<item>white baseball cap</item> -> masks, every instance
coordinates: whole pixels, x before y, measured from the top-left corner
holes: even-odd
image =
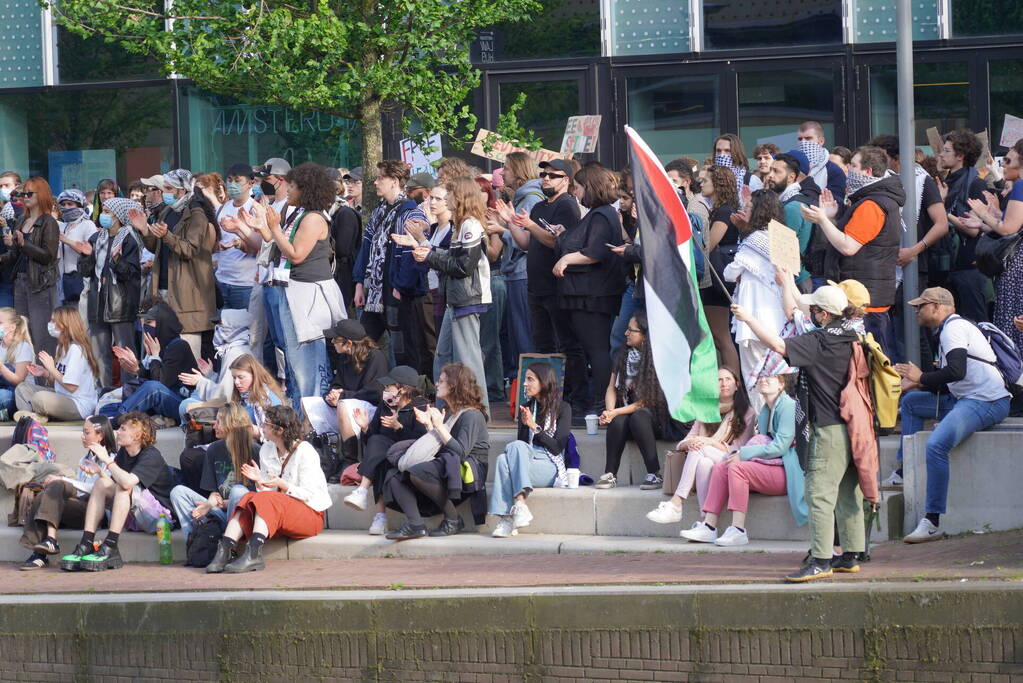
[[[805,306],[815,306],[835,316],[841,316],[843,311],[848,307],[849,303],[847,296],[838,286],[826,285],[819,288],[812,293],[808,294],[802,294],[800,297],[800,303]]]

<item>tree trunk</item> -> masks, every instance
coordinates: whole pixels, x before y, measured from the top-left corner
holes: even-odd
[[[363,212],[367,220],[378,202],[374,181],[377,170],[377,164],[383,160],[383,143],[382,138],[381,101],[376,96],[368,95],[362,98],[359,105],[359,112],[362,131],[363,153],[362,165],[363,169]]]

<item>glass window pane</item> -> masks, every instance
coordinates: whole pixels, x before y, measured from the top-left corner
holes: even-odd
[[[82,38],[58,26],[58,70],[59,82],[63,84],[88,82],[150,79],[161,78],[160,70],[155,60],[147,56],[130,53],[115,43],[108,43],[99,37]]]
[[[852,2],[853,20],[853,42],[861,43],[895,42],[897,32],[897,3],[893,0],[886,2],[877,0],[870,2]],[[915,0],[912,5],[913,40],[938,40],[940,36],[938,16],[940,0]]]
[[[631,77],[627,79],[628,105],[628,120],[664,163],[681,156],[689,156],[701,161],[708,155],[710,143],[720,132],[719,113],[717,107],[719,86],[717,76],[669,76]]]
[[[832,44],[842,43],[842,0],[802,0],[798,2],[751,2],[747,0],[704,0],[704,39],[706,49],[733,49],[769,46],[782,46]]]
[[[925,131],[931,127],[937,128],[940,134],[968,126],[969,116],[969,85],[967,64],[963,62],[943,63],[914,63],[915,145],[930,150]],[[897,71],[894,65],[871,66],[869,71],[871,122],[871,135],[886,134],[898,135],[897,102]]]
[[[115,177],[124,189],[129,181],[168,170],[172,161],[172,91],[169,85],[156,87],[37,92],[33,93],[0,94],[0,127],[5,133],[0,151],[0,166],[19,172],[22,176],[39,175],[46,177],[55,190],[75,187],[86,190],[94,189],[98,180]]]
[[[532,130],[542,141],[545,149],[560,150],[568,117],[582,114],[578,81],[574,79],[563,81],[507,82],[499,84],[499,99],[501,113],[505,113],[515,102],[520,92],[525,93],[527,97],[525,105],[517,116],[519,122],[524,128]]]
[[[737,74],[739,134],[749,155],[755,145],[765,142],[775,142],[783,151],[795,147],[798,125],[809,120],[821,122],[825,130],[825,138],[829,145],[834,142],[834,89],[837,75],[832,69],[792,69],[787,71],[743,72]]]
[[[543,8],[532,18],[522,22],[497,24],[492,32],[482,32],[486,39],[476,41],[473,57],[478,61],[494,61],[599,56],[601,52],[601,9],[599,0],[537,0]]]
[[[279,106],[243,104],[229,97],[190,87],[182,92],[180,126],[186,166],[193,170],[222,172],[233,163],[259,164],[271,157],[285,158],[292,166],[309,160],[331,167],[352,168],[361,164],[361,144],[357,124],[354,120],[323,113],[300,113]]]
[[[689,7],[688,3],[675,0],[611,0],[610,10],[612,25],[612,55],[619,56],[690,52],[690,29]]]
[[[995,153],[1008,151],[998,143],[1001,139],[1005,114],[1009,114],[1023,119],[1023,60],[1001,60],[989,62],[990,104],[991,121],[990,126],[992,147]]]
[[[972,36],[1016,34],[1023,33],[1023,3],[1003,0],[951,0],[951,28],[953,36]]]

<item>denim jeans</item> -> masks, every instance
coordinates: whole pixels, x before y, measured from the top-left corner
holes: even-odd
[[[14,286],[13,282],[0,282],[0,307],[14,307]]]
[[[504,355],[505,377],[515,378],[517,374],[520,354],[534,352],[533,339],[532,317],[529,305],[528,282],[525,278],[518,280],[506,280],[507,298],[506,306],[504,315],[507,334],[507,344]]]
[[[170,499],[175,517],[179,522],[183,533],[186,539],[191,530],[193,519],[191,514],[196,505],[206,501],[205,497],[184,485],[177,485],[170,491]],[[236,484],[231,488],[226,511],[219,508],[211,508],[208,514],[212,514],[226,523],[230,518],[237,504],[244,495],[250,491],[245,485]]]
[[[622,297],[621,306],[618,314],[613,323],[610,338],[610,355],[613,360],[625,342],[625,333],[629,322],[636,310],[645,310],[645,300],[634,297],[635,283],[630,281],[627,285]]]
[[[545,488],[553,485],[557,472],[557,468],[543,449],[531,445],[523,441],[512,441],[496,459],[494,479],[490,496],[489,513],[495,515],[508,515],[518,493],[528,493],[534,488]]]
[[[320,396],[325,393],[329,377],[329,371],[325,341],[321,339],[300,343],[296,335],[295,326],[287,300],[282,291],[278,298],[278,307],[279,323],[284,336],[285,354],[288,360],[287,389],[293,406],[301,417],[301,398],[312,396]]]
[[[217,280],[217,287],[222,297],[224,309],[248,309],[252,286],[243,286],[226,284]]]
[[[480,342],[487,385],[486,389],[490,401],[499,402],[504,400],[504,366],[500,340],[502,323],[504,317],[506,301],[506,282],[504,276],[492,274],[490,282],[492,302],[486,311],[480,314]]]
[[[6,410],[8,414],[8,419],[11,419],[16,411],[15,391],[11,388],[4,387],[0,387],[0,410]]]
[[[949,454],[951,450],[973,433],[998,423],[1008,416],[1010,401],[1008,397],[992,401],[983,401],[972,399],[957,399],[947,394],[937,395],[924,391],[913,391],[903,396],[901,403],[902,431],[903,436],[910,436],[922,430],[924,419],[934,419],[936,414],[940,420],[928,440],[926,450],[927,488],[925,513],[945,514],[949,479]],[[898,456],[902,460],[901,444]]]
[[[276,367],[277,355],[274,349],[286,350],[284,335],[280,320],[279,307],[279,301],[285,296],[283,288],[266,285],[263,290],[267,332],[263,350],[264,365],[270,370],[271,366],[267,364],[268,356],[273,359],[274,376],[277,377],[279,368]],[[286,365],[284,369],[287,377],[288,369]]]
[[[109,417],[125,414],[134,411],[141,411],[151,415],[160,415],[174,419],[175,421],[179,420],[179,406],[184,398],[171,390],[157,380],[147,380],[126,399],[120,403],[108,404],[101,409],[100,413]]]

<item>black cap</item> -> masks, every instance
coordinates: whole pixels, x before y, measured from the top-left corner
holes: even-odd
[[[324,330],[323,332],[325,339],[330,340],[337,338],[342,338],[355,341],[364,339],[367,335],[365,328],[359,321],[352,319],[347,319],[339,322],[331,328]]]
[[[552,160],[539,163],[539,168],[552,168],[565,174],[571,178],[574,173],[572,165],[566,159],[554,159]]]
[[[420,381],[420,375],[414,368],[404,365],[395,366],[385,377],[379,377],[377,381],[383,386],[396,384],[414,387],[418,386]]]
[[[227,170],[225,178],[232,176],[240,176],[249,178],[251,180],[255,178],[255,173],[250,165],[240,163],[236,163]]]
[[[341,178],[344,180],[359,181],[363,181],[363,170],[361,166],[353,168]]]

